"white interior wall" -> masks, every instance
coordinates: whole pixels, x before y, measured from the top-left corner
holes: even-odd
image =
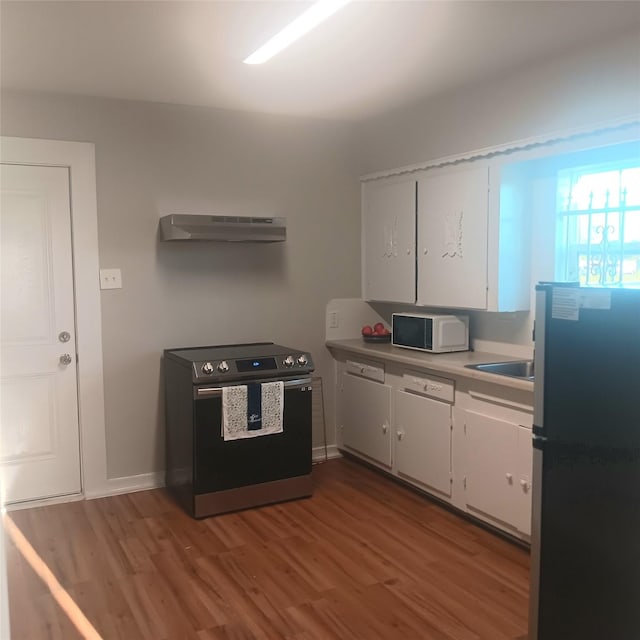
[[[164,440],[160,358],[164,348],[255,341],[272,341],[310,351],[325,382],[326,416],[333,416],[333,367],[325,346],[325,307],[330,298],[359,296],[360,276],[359,184],[350,129],[341,123],[132,102],[3,91],[2,97],[2,135],[95,142],[100,267],[122,269],[123,289],[101,291],[108,478],[122,478],[161,471],[164,467]],[[273,244],[158,243],[158,218],[167,213],[202,213],[236,215],[279,215],[287,218],[287,241]],[[314,435],[314,446],[322,444],[322,430]],[[329,443],[335,440],[329,424]]]
[[[636,31],[613,42],[592,45],[565,57],[552,59],[543,64],[522,69],[517,73],[426,100],[367,120],[359,126],[360,172],[366,174],[467,152],[549,133],[589,127],[594,124],[640,113],[640,34]]]

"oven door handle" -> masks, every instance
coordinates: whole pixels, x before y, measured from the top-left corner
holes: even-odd
[[[194,389],[194,399],[201,399],[221,396],[223,388],[221,385],[220,387],[198,387]],[[308,386],[311,390],[312,378],[297,378],[295,379],[283,381],[285,389],[301,387],[305,387]],[[257,382],[261,383],[266,382],[272,382],[276,380],[262,380],[258,381],[250,381],[253,382]],[[227,386],[236,386],[235,384],[224,385]],[[244,386],[242,384],[238,384],[237,386]]]

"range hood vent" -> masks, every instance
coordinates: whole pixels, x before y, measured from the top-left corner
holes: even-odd
[[[173,241],[177,240],[196,241],[259,242],[280,242],[286,240],[286,225],[285,218],[277,217],[247,217],[180,214],[170,214],[160,218],[160,237],[162,241]]]

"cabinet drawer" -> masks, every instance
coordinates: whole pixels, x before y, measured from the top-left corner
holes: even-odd
[[[384,374],[384,365],[374,365],[348,360],[346,363],[346,371],[353,374],[372,380],[380,382],[384,382],[385,377]]]
[[[430,375],[426,376],[422,374],[418,375],[406,372],[403,376],[403,385],[406,390],[426,396],[452,403],[454,400],[454,382],[451,380]]]

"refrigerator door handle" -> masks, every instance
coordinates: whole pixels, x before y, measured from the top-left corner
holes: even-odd
[[[544,452],[545,444],[547,441],[547,439],[543,437],[539,437],[535,435],[534,435],[532,439],[532,444],[533,448]]]

